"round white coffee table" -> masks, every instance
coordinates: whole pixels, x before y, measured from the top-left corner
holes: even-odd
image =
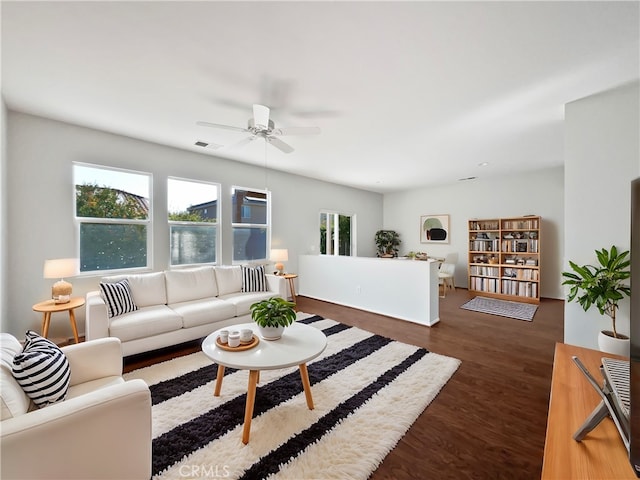
[[[323,332],[315,328],[302,323],[296,322],[284,330],[282,337],[277,340],[265,340],[260,338],[259,344],[250,349],[241,351],[232,351],[224,350],[215,344],[220,330],[215,331],[204,340],[202,346],[203,353],[218,365],[217,375],[214,396],[220,396],[225,367],[249,370],[249,377],[242,440],[244,444],[248,444],[255,400],[256,387],[259,379],[259,371],[285,368],[298,365],[308,408],[314,408],[306,363],[321,354],[326,349],[327,339]],[[250,328],[258,335],[257,325],[253,322],[223,328],[227,330],[240,330],[244,328]]]

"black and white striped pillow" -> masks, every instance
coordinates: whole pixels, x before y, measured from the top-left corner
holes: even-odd
[[[125,279],[115,283],[100,283],[101,295],[107,306],[108,314],[109,318],[138,310],[138,306],[134,303],[128,280]]]
[[[242,266],[242,292],[257,292],[268,291],[264,266],[255,266],[257,267]]]
[[[22,352],[16,355],[13,359],[12,373],[17,382],[38,407],[43,407],[55,403],[64,399],[68,390],[70,379],[70,367],[66,356],[58,346],[33,331],[29,330],[26,334],[26,341]]]

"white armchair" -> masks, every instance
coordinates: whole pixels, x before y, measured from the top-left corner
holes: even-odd
[[[0,405],[2,409],[0,428],[2,460],[0,470],[0,478],[8,479],[149,479],[151,475],[151,402],[149,387],[141,380],[124,381],[122,377],[122,352],[119,339],[111,337],[72,345],[62,348],[69,362],[71,374],[69,389],[65,400],[43,408],[34,407],[11,373],[12,358],[23,349],[16,338],[6,333],[0,333],[1,351]]]

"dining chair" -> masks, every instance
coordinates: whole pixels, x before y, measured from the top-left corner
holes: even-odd
[[[454,277],[456,264],[458,260],[458,253],[454,252],[446,255],[444,262],[441,265],[438,273],[439,281],[439,285],[442,285],[442,295],[440,295],[441,298],[445,298],[447,289],[450,288],[455,291]]]

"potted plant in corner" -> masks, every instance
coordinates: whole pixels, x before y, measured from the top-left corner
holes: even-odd
[[[398,253],[398,246],[400,245],[401,241],[397,232],[392,230],[378,230],[375,235],[375,241],[377,248],[377,257],[390,258],[397,257]]]
[[[266,340],[276,340],[281,337],[285,327],[291,325],[296,319],[295,303],[291,302],[279,297],[273,297],[255,303],[250,306],[251,316],[254,322],[258,325],[258,329],[262,338]]]
[[[630,286],[625,282],[630,276],[630,261],[628,257],[629,251],[618,252],[616,247],[612,246],[609,252],[607,249],[595,250],[599,265],[587,265],[579,266],[573,262],[569,262],[573,272],[562,272],[566,280],[562,284],[571,286],[567,299],[569,301],[577,300],[586,312],[591,306],[595,305],[601,315],[608,315],[612,323],[612,330],[604,330],[599,333],[598,343],[601,351],[627,356],[629,355],[629,337],[618,332],[616,328],[616,314],[619,303],[625,296],[630,297]]]

